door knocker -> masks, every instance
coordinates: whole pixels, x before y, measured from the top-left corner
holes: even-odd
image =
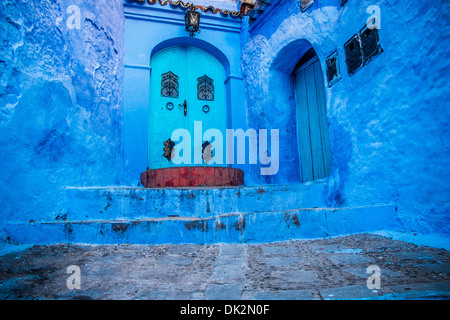
[[[184,109],[184,115],[186,118],[187,112],[187,103],[185,99],[183,104],[179,104],[179,107],[183,107]]]
[[[172,102],[168,102],[166,105],[166,107],[168,110],[172,110],[174,107],[174,106]]]
[[[204,113],[208,113],[210,111],[210,107],[208,105],[204,105],[202,108],[202,110]]]
[[[170,162],[174,155],[173,156],[173,151],[175,144],[170,138],[168,140],[164,142],[164,146],[166,146],[163,148],[164,152],[163,156]]]

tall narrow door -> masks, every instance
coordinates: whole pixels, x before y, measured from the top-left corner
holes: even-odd
[[[169,147],[170,139],[174,130],[183,128],[189,132],[191,140],[190,148],[191,158],[189,163],[182,163],[177,166],[191,166],[221,165],[219,160],[206,162],[203,158],[198,164],[198,155],[196,164],[194,157],[195,152],[200,153],[210,144],[215,147],[219,147],[213,138],[208,141],[203,139],[204,132],[209,129],[218,129],[224,137],[227,121],[227,115],[225,95],[224,74],[223,66],[212,56],[203,50],[193,47],[178,46],[168,48],[158,52],[151,60],[152,69],[151,78],[149,136],[149,145],[148,156],[150,169],[164,168],[176,166],[170,158],[164,148]],[[211,157],[216,154],[213,147]],[[201,145],[193,142],[201,140]]]
[[[302,181],[305,182],[324,178],[329,175],[332,163],[330,148],[330,143],[326,109],[325,91],[319,59],[316,56],[297,68],[294,72],[296,100],[297,126],[297,136],[299,148]]]

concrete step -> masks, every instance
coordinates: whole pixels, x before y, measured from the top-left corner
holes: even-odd
[[[119,219],[130,220],[153,218],[176,217],[191,217],[202,218],[224,214],[289,210],[299,208],[327,207],[324,200],[327,190],[327,183],[308,183],[310,184],[276,186],[272,185],[248,187],[173,188],[156,189],[123,187],[86,187],[82,188],[70,187],[65,190],[67,211],[62,218],[68,220],[115,220]]]
[[[220,213],[212,212],[206,217],[148,217],[137,219],[119,219],[91,220],[81,219],[77,220],[3,223],[3,227],[11,243],[20,244],[79,243],[108,244],[159,244],[170,243],[174,244],[185,243],[203,244],[224,242],[229,243],[256,243],[278,241],[293,239],[308,239],[384,230],[394,230],[399,227],[396,215],[396,205],[379,205],[375,206],[348,208],[315,208],[242,212]]]

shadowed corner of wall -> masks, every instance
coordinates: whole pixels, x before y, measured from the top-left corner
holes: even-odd
[[[353,147],[351,139],[350,133],[343,128],[335,118],[329,119],[330,139],[330,143],[332,155],[332,169],[328,178],[328,191],[325,197],[327,205],[334,207],[340,207],[344,205],[345,201],[345,183],[348,172],[348,165],[351,159]]]
[[[0,256],[1,256],[15,252],[24,250],[33,246],[33,244],[18,244],[11,241],[2,222],[0,222]]]
[[[326,192],[325,199],[326,204],[331,207],[341,207],[345,204],[344,191],[344,183],[341,183],[339,171],[339,168],[333,167],[332,171],[327,179],[328,181],[328,188],[323,191]]]
[[[8,243],[9,239],[9,238],[4,228],[3,223],[0,223],[0,244],[2,244],[2,245],[6,243]]]
[[[0,255],[2,255],[7,253],[12,249],[10,248],[17,247],[11,242],[10,238],[7,233],[3,223],[1,221],[0,223]]]

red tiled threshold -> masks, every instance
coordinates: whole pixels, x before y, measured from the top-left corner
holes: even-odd
[[[182,187],[218,186],[239,186],[244,184],[244,175],[242,170],[233,168],[221,167],[172,167],[174,168],[149,169],[141,174],[141,184],[146,188]]]

